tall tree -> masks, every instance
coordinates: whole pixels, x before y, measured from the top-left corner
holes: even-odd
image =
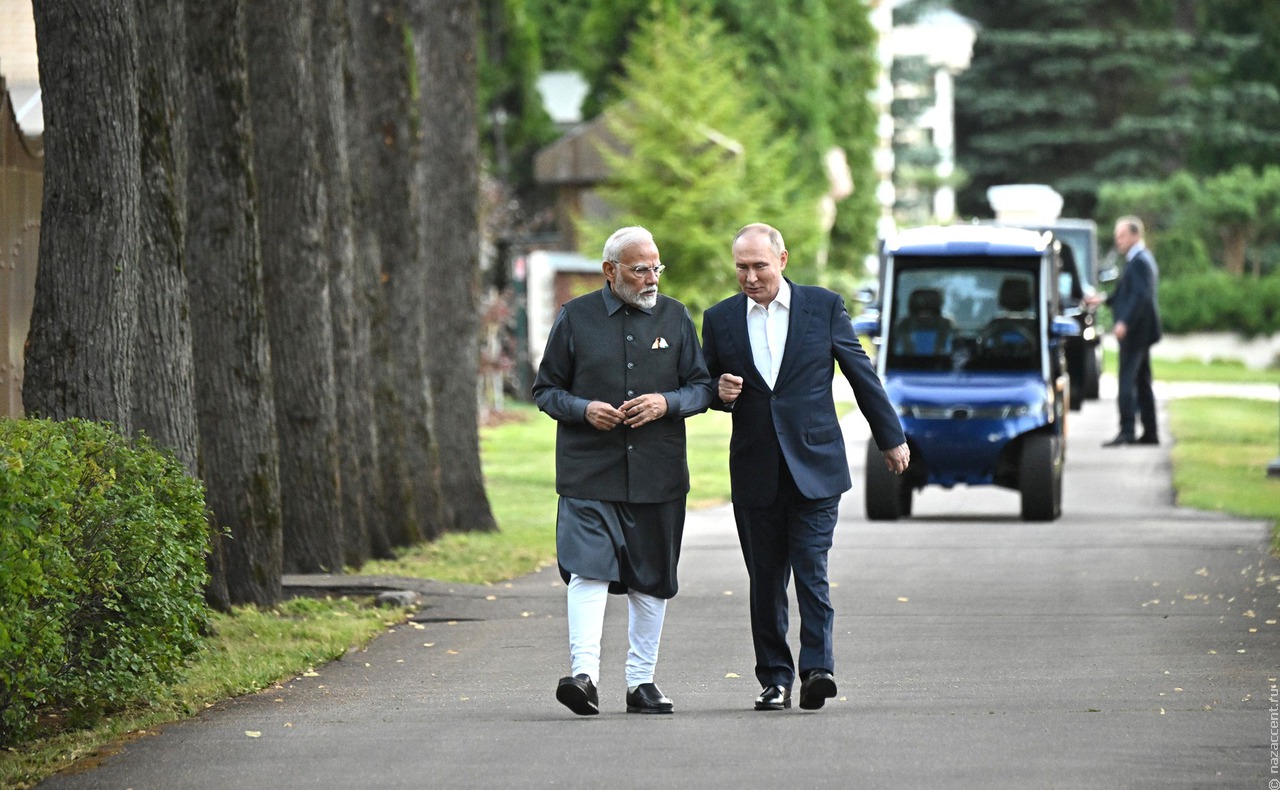
[[[534,187],[532,162],[537,150],[554,139],[555,131],[536,88],[536,81],[543,68],[538,39],[539,31],[527,10],[527,0],[484,0],[479,5],[479,75],[477,88],[480,98],[481,137],[486,155],[491,163],[490,172],[513,194],[528,194]]]
[[[804,0],[782,4],[749,0],[622,0],[610,3],[592,3],[582,18],[580,63],[593,88],[586,109],[593,113],[619,96],[622,64],[631,48],[643,45],[642,19],[677,11],[707,12],[719,22],[745,60],[737,75],[771,110],[776,135],[793,137],[797,153],[794,164],[809,195],[805,199],[816,217],[819,199],[830,190],[825,159],[833,145],[844,150],[855,192],[838,206],[829,244],[816,245],[811,255],[821,254],[831,269],[815,270],[812,275],[822,282],[839,271],[859,272],[864,256],[873,250],[877,209],[874,166],[876,112],[867,97],[877,80],[876,37],[864,0]]]
[[[361,383],[364,421],[355,437],[356,457],[362,460],[354,484],[362,496],[370,555],[379,558],[393,558],[395,549],[389,532],[403,534],[411,516],[407,462],[401,455],[398,464],[387,469],[379,432],[387,421],[378,395],[380,374],[388,365],[389,346],[384,333],[374,331],[386,321],[386,298],[382,289],[379,220],[382,209],[372,181],[371,165],[381,138],[371,133],[368,127],[370,97],[363,92],[371,87],[361,76],[369,46],[367,3],[356,0],[346,3],[346,29],[348,64],[344,105],[355,251],[352,274],[353,323],[351,341],[356,377]]]
[[[492,531],[498,529],[485,490],[479,452],[478,419],[480,199],[479,180],[480,161],[477,128],[477,0],[438,0],[428,6],[429,11],[413,20],[417,38],[424,140],[421,187],[424,198],[422,229],[423,258],[432,287],[425,313],[430,352],[426,358],[432,397],[435,431],[441,456],[449,461],[441,465],[441,488],[447,495],[448,527],[455,531]]]
[[[1248,38],[1211,28],[1192,2],[1178,0],[955,0],[956,9],[980,24],[971,65],[956,81],[958,162],[973,178],[959,196],[960,209],[966,213],[989,214],[984,192],[991,184],[1028,181],[1050,184],[1065,196],[1067,214],[1090,216],[1101,182],[1117,178],[1157,179],[1196,162],[1222,161],[1217,152],[1267,140],[1275,153],[1275,112],[1263,112],[1270,127],[1245,124],[1266,87],[1260,84],[1228,81],[1229,70],[1255,46]]]
[[[338,472],[335,380],[323,199],[317,144],[317,107],[312,61],[313,4],[305,0],[278,0],[248,5],[248,46],[255,171],[260,199],[263,259],[278,433],[281,447],[281,486],[285,570],[297,572],[334,571],[342,568],[341,514]],[[292,123],[281,123],[285,107]]]
[[[440,462],[434,437],[426,369],[426,329],[423,311],[428,301],[426,270],[420,254],[421,195],[416,186],[421,128],[413,89],[417,78],[411,56],[413,39],[404,0],[369,3],[349,0],[358,90],[362,97],[363,121],[351,130],[354,146],[362,158],[360,166],[368,169],[373,203],[361,217],[373,222],[378,234],[379,274],[385,311],[374,316],[373,354],[376,364],[379,463],[383,481],[382,510],[392,542],[406,546],[442,533],[445,525],[439,484]]]
[[[139,0],[139,97],[142,181],[141,204],[141,243],[138,332],[135,342],[133,381],[134,428],[150,435],[159,446],[170,448],[191,475],[197,472],[197,438],[191,332],[185,250],[187,220],[186,27],[182,0]]]
[[[741,51],[705,13],[667,12],[643,24],[636,45],[627,55],[620,102],[608,111],[620,146],[619,151],[605,151],[613,176],[603,195],[621,214],[614,224],[641,223],[653,232],[668,268],[663,277],[663,289],[681,298],[695,314],[732,292],[736,286],[729,246],[734,232],[748,221],[767,221],[783,229],[793,256],[787,264],[806,278],[814,274],[813,264],[819,231],[815,196],[799,177],[794,137],[776,134],[770,107],[752,90],[754,83],[742,76]],[[582,238],[602,242],[611,228],[595,227],[582,234]]]
[[[38,275],[26,358],[23,398],[29,413],[55,419],[76,417],[113,422],[121,431],[131,432],[133,404],[131,376],[137,323],[140,241],[139,227],[140,151],[138,132],[137,16],[133,0],[112,0],[84,5],[52,0],[37,0],[33,5],[45,117],[44,147],[45,161]]]
[[[358,308],[355,289],[356,257],[351,171],[348,138],[347,85],[349,77],[349,42],[345,0],[323,0],[316,4],[313,41],[317,103],[326,110],[317,114],[317,137],[325,212],[325,234],[334,346],[333,350],[343,533],[343,558],[346,565],[358,567],[371,556],[371,542],[368,527],[375,501],[368,496],[375,475],[372,382],[359,375],[360,358],[368,355],[368,332],[356,325],[368,322],[368,315]]]
[[[186,3],[190,121],[188,128],[189,206],[186,248],[191,305],[201,475],[216,537],[225,531],[230,539],[217,542],[211,563],[214,580],[213,603],[271,606],[280,600],[283,554],[279,459],[252,154],[244,0],[207,0]],[[223,586],[222,601],[216,593]]]

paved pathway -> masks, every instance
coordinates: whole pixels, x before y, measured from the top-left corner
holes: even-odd
[[[621,600],[610,602],[599,717],[575,718],[553,700],[555,681],[566,669],[563,587],[550,569],[492,588],[427,584],[428,604],[411,624],[395,628],[363,650],[271,690],[220,705],[195,719],[134,740],[89,771],[55,777],[44,788],[596,788],[1263,788],[1274,778],[1276,677],[1280,670],[1280,564],[1267,555],[1265,524],[1174,507],[1166,447],[1103,450],[1098,445],[1114,431],[1114,403],[1102,400],[1072,415],[1063,519],[1050,524],[1021,523],[1016,493],[990,489],[923,492],[909,521],[870,524],[863,519],[860,481],[846,498],[832,558],[840,696],[818,712],[755,713],[746,579],[727,507],[690,514],[680,589],[670,608],[657,681],[678,706],[675,716],[626,715],[620,671],[626,644]],[[863,436],[856,418],[849,421],[856,480],[860,480]]]

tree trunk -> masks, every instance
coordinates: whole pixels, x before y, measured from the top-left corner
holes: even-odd
[[[205,0],[187,3],[190,118],[189,129],[189,215],[187,251],[191,307],[201,470],[215,533],[227,530],[231,540],[221,541],[221,569],[215,554],[210,571],[223,571],[228,603],[270,606],[280,601],[283,554],[279,466],[262,264],[252,162],[245,25],[245,0]]]
[[[187,194],[187,162],[185,72],[185,25],[182,0],[139,0],[139,132],[141,136],[141,246],[138,331],[134,346],[133,411],[134,429],[146,432],[159,446],[170,448],[191,475],[197,473],[197,443],[190,317],[185,258]]]
[[[324,238],[324,211],[316,137],[316,101],[311,63],[312,4],[303,0],[276,0],[248,5],[250,108],[254,139],[254,162],[260,202],[262,251],[277,425],[281,451],[280,477],[284,535],[284,567],[287,572],[337,571],[342,567],[342,541],[331,311],[328,284],[329,268]]]
[[[479,148],[477,122],[477,0],[439,0],[420,8],[414,26],[418,49],[424,145],[422,161],[423,253],[432,294],[425,310],[429,350],[426,369],[431,386],[435,432],[442,460],[440,485],[447,496],[448,528],[457,531],[492,531],[498,529],[485,490],[479,452],[478,423],[479,303]]]
[[[30,415],[56,419],[76,417],[113,422],[123,433],[132,431],[131,377],[137,322],[140,181],[137,90],[138,85],[136,12],[132,0],[114,0],[85,4],[48,0],[33,2],[45,118],[44,147],[45,161],[38,275],[26,357],[23,400]]]
[[[414,184],[418,155],[416,109],[410,94],[414,76],[406,47],[407,23],[403,1],[369,2],[349,1],[355,47],[357,91],[363,98],[363,122],[352,130],[352,139],[368,171],[374,204],[361,217],[375,223],[380,257],[379,278],[387,310],[376,316],[372,329],[377,391],[377,408],[383,515],[392,543],[407,546],[442,532],[439,461],[431,429],[430,403],[425,370],[425,323],[422,313],[426,298],[426,272],[421,260],[418,229],[420,197]]]
[[[346,107],[348,68],[348,47],[345,0],[321,0],[316,6],[313,34],[316,96],[319,106],[327,109],[317,115],[317,138],[326,211],[326,236],[332,325],[339,463],[343,533],[343,562],[357,568],[370,558],[371,547],[366,508],[372,505],[367,494],[373,481],[373,390],[367,379],[360,379],[358,368],[360,357],[369,351],[356,345],[358,338],[367,343],[367,332],[357,332],[356,322],[368,319],[356,309],[354,281],[355,245]]]

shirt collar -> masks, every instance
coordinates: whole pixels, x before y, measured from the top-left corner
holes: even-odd
[[[603,292],[603,297],[605,302],[607,314],[611,316],[615,314],[618,310],[625,307],[638,310],[646,314],[651,314],[651,309],[629,304],[621,300],[612,290],[610,282],[606,280]]]
[[[1125,258],[1127,263],[1128,262],[1132,261],[1138,254],[1146,249],[1144,242],[1140,240],[1133,244],[1126,254]]]
[[[788,281],[784,278],[781,282],[778,293],[775,296],[773,301],[767,306],[759,305],[759,303],[747,296],[746,300],[747,304],[747,313],[749,314],[758,306],[768,312],[773,309],[775,305],[780,308],[790,310],[790,305],[791,289]]]

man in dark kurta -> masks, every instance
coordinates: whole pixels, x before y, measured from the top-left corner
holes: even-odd
[[[604,288],[565,303],[552,328],[532,392],[540,409],[558,421],[556,459],[558,564],[567,586],[571,673],[559,681],[556,698],[578,715],[597,714],[601,636],[608,593],[628,595],[630,648],[625,667],[627,712],[671,713],[674,707],[653,682],[666,601],[677,593],[677,570],[689,487],[684,419],[705,410],[711,398],[710,379],[689,314],[680,302],[657,293],[662,266],[652,235],[641,227],[618,229],[604,245]]]

